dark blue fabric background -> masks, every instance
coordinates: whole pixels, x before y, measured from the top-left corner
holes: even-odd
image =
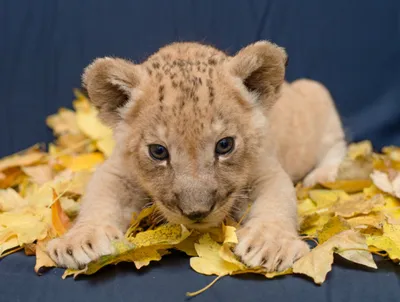
[[[196,40],[210,43],[233,54],[248,43],[261,39],[269,39],[287,48],[290,59],[287,75],[289,81],[302,77],[307,77],[321,81],[329,88],[334,97],[350,138],[354,140],[371,139],[377,148],[389,144],[400,144],[400,0],[340,0],[334,1],[310,0],[196,1],[192,0],[170,1],[41,0],[37,1],[2,0],[0,7],[0,157],[39,142],[52,140],[52,134],[44,124],[45,117],[63,106],[70,106],[73,97],[72,88],[80,86],[80,75],[84,67],[96,57],[114,55],[141,61],[165,44],[174,41]],[[213,279],[198,275],[188,269],[188,260],[181,257],[172,257],[138,274],[128,265],[111,268],[100,274],[77,282],[59,280],[60,271],[53,271],[40,278],[35,276],[33,270],[34,260],[20,255],[13,255],[0,262],[0,301],[82,301],[83,297],[88,301],[183,301],[185,291],[199,289]],[[399,301],[399,268],[384,261],[380,272],[361,271],[344,264],[336,268],[322,287],[317,287],[304,278],[290,277],[269,281],[256,278],[226,278],[195,301],[301,301],[305,300],[326,301]]]

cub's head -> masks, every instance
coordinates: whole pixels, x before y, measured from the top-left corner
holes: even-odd
[[[231,57],[211,47],[193,43],[177,43],[164,47],[142,64],[137,65],[121,59],[105,58],[95,60],[84,72],[83,81],[92,103],[99,109],[101,119],[113,128],[117,144],[113,157],[117,157],[125,174],[135,178],[146,193],[151,197],[167,220],[173,223],[182,223],[194,228],[203,228],[218,224],[237,207],[237,201],[243,198],[256,170],[265,149],[268,110],[276,101],[284,76],[286,57],[285,50],[265,41],[250,45]]]

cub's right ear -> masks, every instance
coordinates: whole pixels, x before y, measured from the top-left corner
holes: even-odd
[[[121,119],[118,109],[122,107],[131,100],[133,90],[138,87],[142,78],[141,67],[123,59],[106,57],[97,59],[85,69],[82,77],[83,85],[87,90],[91,102],[99,111],[99,116],[102,121],[113,128]]]

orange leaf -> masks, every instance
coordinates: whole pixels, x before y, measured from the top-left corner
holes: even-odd
[[[354,193],[362,191],[364,188],[369,187],[372,183],[373,182],[369,179],[358,179],[354,180],[338,180],[334,182],[329,182],[321,183],[322,187],[328,188],[332,190],[342,190],[346,192],[347,193]]]
[[[55,201],[51,207],[52,213],[52,221],[53,227],[55,230],[58,236],[60,236],[64,234],[69,228],[71,223],[69,218],[64,212],[61,206],[60,201],[57,194],[53,188],[53,201]]]

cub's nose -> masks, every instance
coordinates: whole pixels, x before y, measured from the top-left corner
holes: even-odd
[[[193,212],[185,213],[183,214],[191,220],[195,221],[199,221],[207,217],[210,212],[211,211],[197,211]]]

